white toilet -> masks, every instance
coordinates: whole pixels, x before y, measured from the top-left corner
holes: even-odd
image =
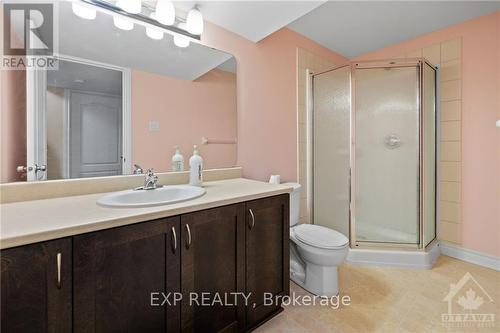
[[[301,185],[294,183],[288,183],[283,185],[293,186],[293,191],[290,195],[290,279],[313,294],[320,296],[326,296],[331,297],[339,294],[338,281],[338,270],[337,266],[343,263],[348,253],[349,245],[349,241],[346,236],[332,229],[320,226],[309,224],[303,224],[299,225],[300,191]]]

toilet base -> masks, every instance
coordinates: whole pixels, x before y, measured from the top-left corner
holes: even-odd
[[[336,296],[339,294],[338,281],[338,266],[320,266],[307,263],[306,268],[305,279],[300,279],[297,275],[291,274],[290,279],[304,289],[309,292],[317,296],[328,297]]]

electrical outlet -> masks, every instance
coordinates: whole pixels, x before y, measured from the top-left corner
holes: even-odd
[[[152,121],[149,121],[149,131],[152,132],[156,132],[160,131],[160,125],[159,121],[154,120],[150,120]]]

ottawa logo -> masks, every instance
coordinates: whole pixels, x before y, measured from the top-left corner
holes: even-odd
[[[490,295],[485,290],[468,271],[456,284],[450,284],[450,290],[442,302],[447,302],[448,308],[448,312],[441,315],[443,325],[449,327],[495,327],[496,324],[495,319],[494,302]]]

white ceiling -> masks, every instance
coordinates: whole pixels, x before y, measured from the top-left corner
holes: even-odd
[[[219,69],[223,71],[229,72],[235,74],[236,74],[237,65],[236,60],[234,57],[231,57],[231,58],[217,67]]]
[[[122,91],[122,73],[119,71],[77,63],[64,61],[60,60],[58,63],[58,70],[53,70],[47,71],[47,85],[50,86],[68,89],[79,90],[102,93],[116,95],[121,95]]]
[[[500,9],[500,2],[460,1],[392,1],[383,2],[373,1],[363,2],[353,1],[349,2],[329,1],[288,25],[289,28],[348,58],[356,56],[388,46],[473,18],[493,12]]]
[[[172,35],[165,33],[163,40],[152,40],[145,35],[145,27],[136,24],[133,30],[128,31],[120,30],[114,26],[112,16],[106,13],[99,11],[95,20],[86,20],[78,17],[72,13],[71,2],[59,2],[59,25],[59,53],[66,55],[127,68],[131,68],[172,77],[194,80],[229,60],[232,55],[200,44],[192,41],[188,48],[180,48],[174,45]]]
[[[174,1],[175,7],[188,12],[197,3],[205,19],[252,41],[257,42],[274,32],[282,28],[291,22],[324,3],[325,1],[234,1]]]

